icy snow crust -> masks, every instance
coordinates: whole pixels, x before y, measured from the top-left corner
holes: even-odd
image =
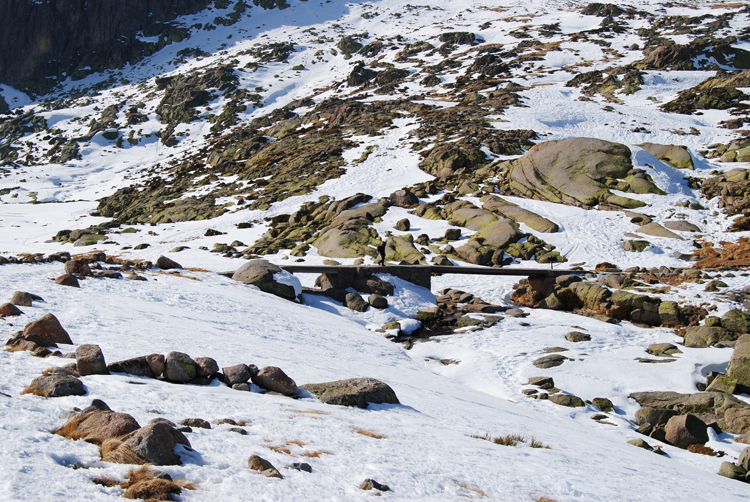
[[[182,272],[194,279],[154,272],[145,273],[148,282],[86,278],[79,289],[58,287],[49,280],[62,273],[60,264],[0,266],[0,300],[6,301],[15,290],[34,292],[47,300],[0,324],[4,338],[48,312],[57,316],[76,344],[99,343],[108,362],[173,350],[215,358],[222,367],[241,363],[279,366],[299,384],[358,377],[377,377],[393,387],[402,405],[374,405],[365,410],[326,406],[304,392],[302,400],[234,391],[220,384],[200,388],[123,375],[83,377],[87,396],[46,399],[19,394],[44,368],[71,360],[31,358],[27,353],[1,353],[0,403],[0,500],[121,500],[122,490],[94,485],[90,478],[106,476],[122,479],[130,466],[100,462],[97,446],[49,434],[65,422],[60,415],[99,397],[115,411],[132,414],[142,426],[159,415],[174,421],[191,417],[246,421],[247,437],[216,426],[187,435],[196,451],[180,453],[185,465],[162,470],[195,483],[196,491],[183,491],[179,500],[364,500],[372,495],[356,488],[364,478],[374,478],[393,490],[382,495],[392,500],[453,500],[485,497],[491,500],[711,500],[748,500],[748,486],[716,475],[721,461],[734,459],[742,449],[728,434],[713,436],[708,446],[728,453],[721,460],[665,446],[665,457],[625,444],[638,436],[631,421],[638,406],[626,397],[632,392],[655,390],[691,392],[708,371],[724,369],[732,349],[684,349],[675,363],[637,364],[650,343],[679,341],[670,330],[608,324],[566,313],[533,310],[524,320],[507,317],[494,327],[417,344],[409,352],[372,331],[387,322],[413,317],[418,309],[434,305],[435,293],[446,287],[460,288],[493,303],[509,304],[513,279],[449,275],[433,278],[432,292],[384,275],[397,289],[386,310],[356,313],[331,300],[303,294],[304,306],[287,302],[211,272]],[[251,58],[236,54],[259,42],[294,41],[296,50],[287,64],[273,63],[256,72],[239,72],[243,88],[263,87],[263,107],[239,115],[245,122],[347,77],[351,63],[313,40],[322,35],[338,40],[341,30],[420,40],[450,29],[472,31],[486,21],[492,25],[480,33],[486,43],[518,43],[507,33],[531,21],[536,25],[559,22],[563,34],[596,28],[601,20],[575,11],[588,2],[531,0],[492,3],[431,0],[431,9],[409,8],[403,0],[386,0],[364,3],[295,2],[284,11],[255,8],[236,25],[199,32],[120,72],[130,83],[100,92],[90,104],[42,113],[49,125],[72,135],[85,135],[89,126],[76,120],[123,99],[144,101],[150,121],[138,125],[144,138],[119,150],[98,134],[81,151],[83,160],[13,170],[0,180],[0,188],[20,187],[0,197],[0,253],[9,254],[82,250],[50,241],[58,230],[82,228],[108,220],[92,216],[100,198],[147,176],[149,168],[202,147],[211,126],[204,120],[177,126],[186,135],[174,149],[163,146],[152,134],[163,127],[154,111],[162,95],[144,98],[137,85],[154,77],[208,67],[237,56],[242,67]],[[587,71],[608,67],[600,47],[590,43],[568,43],[532,66],[550,71],[515,80],[531,88],[520,93],[528,107],[510,107],[494,124],[501,129],[533,129],[548,141],[586,135],[630,145],[635,166],[646,170],[667,196],[626,194],[650,204],[646,212],[660,223],[677,211],[701,226],[708,241],[734,240],[748,233],[727,233],[728,220],[711,217],[717,202],[700,200],[707,210],[674,208],[676,202],[699,202],[700,192],[690,189],[680,173],[634,145],[645,142],[686,144],[694,156],[698,178],[713,170],[747,166],[711,164],[696,152],[707,144],[731,141],[733,132],[715,126],[730,114],[711,110],[700,116],[664,115],[658,106],[714,73],[647,71],[643,88],[606,113],[603,100],[579,101],[580,90],[563,86],[574,75],[564,67],[584,59],[593,62]],[[417,120],[405,115],[381,138],[358,138],[363,144],[343,155],[351,163],[341,178],[330,180],[309,195],[289,198],[264,211],[235,211],[212,220],[135,227],[138,233],[116,235],[117,243],[96,246],[109,255],[150,260],[167,253],[185,266],[216,272],[238,268],[241,263],[197,248],[238,239],[250,245],[269,229],[264,223],[238,231],[236,223],[293,212],[304,202],[326,194],[338,200],[361,191],[377,197],[432,178],[418,168],[419,156],[410,149],[409,135]],[[572,262],[591,267],[604,260],[626,266],[685,266],[673,254],[693,250],[691,242],[647,237],[654,244],[642,253],[625,253],[618,244],[625,233],[639,230],[623,215],[510,197],[510,201],[557,222],[562,230],[555,234],[537,234]],[[616,407],[605,425],[591,420],[595,407],[569,409],[521,395],[529,376],[552,375],[558,388],[586,399],[609,397]],[[449,223],[417,218],[393,207],[375,227],[381,234],[409,215],[412,233],[441,236]],[[561,345],[578,361],[540,371],[531,364],[546,347]],[[470,435],[532,435],[550,449],[498,446]],[[251,453],[265,457],[284,473],[285,480],[265,478],[245,467]],[[5,85],[0,92],[13,110],[39,107],[39,102]],[[632,0],[627,4],[652,12],[683,15],[686,8]],[[196,46],[212,55],[174,65],[177,50]],[[109,75],[92,75],[80,81],[64,81],[60,93],[92,86]],[[223,11],[215,9],[184,18],[185,26],[210,22]],[[315,276],[276,274],[286,284],[312,286]],[[573,345],[563,339],[568,330],[585,330],[593,340]],[[693,299],[700,286],[684,285],[665,299]],[[691,5],[690,15],[721,12],[711,1]],[[314,466],[312,475],[284,468],[301,460]],[[613,50],[629,47],[638,40],[624,36],[611,40]],[[724,279],[733,290],[750,284],[746,277]],[[406,83],[403,96],[425,92],[417,82]],[[218,98],[201,114],[220,113],[225,98]],[[354,432],[354,426],[387,436],[377,440]],[[368,146],[376,147],[365,162],[354,164]],[[288,250],[266,258],[287,264]],[[313,248],[305,264],[323,264]],[[120,249],[144,242],[152,246],[140,251]],[[288,446],[292,456],[270,450],[268,446]],[[227,235],[204,237],[209,226]],[[313,65],[314,53],[322,48],[326,55]],[[178,255],[168,253],[178,245],[190,246]],[[39,134],[23,139],[44,146]],[[302,456],[315,450],[328,452],[316,458]],[[642,57],[631,51],[620,64]],[[719,315],[735,305],[719,302]],[[672,133],[693,128],[700,136]],[[651,134],[631,131],[645,123]],[[378,11],[379,16],[366,20],[361,14]],[[460,364],[441,364],[442,359],[460,360]],[[426,100],[444,107],[456,103]],[[89,469],[71,469],[77,461]],[[315,99],[336,95],[333,89]]]

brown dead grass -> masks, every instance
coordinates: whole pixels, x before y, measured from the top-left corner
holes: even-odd
[[[688,446],[687,450],[693,453],[701,454],[714,457],[723,457],[726,453],[722,451],[715,451],[711,448],[703,445],[698,444],[694,444]]]
[[[305,444],[307,444],[300,440],[291,440],[286,442],[287,445],[295,445],[301,447],[305,446]]]
[[[178,479],[171,481],[164,479],[157,478],[156,473],[147,466],[143,466],[137,469],[131,469],[127,475],[127,481],[121,482],[108,477],[93,478],[92,482],[108,487],[119,486],[125,490],[123,497],[129,499],[142,499],[147,502],[156,501],[166,501],[173,500],[171,495],[179,495],[183,489],[194,490],[195,486],[186,480],[182,479]]]
[[[167,275],[179,277],[188,279],[200,282],[202,282],[202,280],[198,278],[193,277],[182,274],[176,271],[170,271],[152,270],[151,273],[163,275]]]
[[[741,2],[733,2],[735,3],[730,3],[713,5],[712,4],[711,9],[729,9],[740,8],[744,6],[745,4]]]
[[[555,500],[547,497],[541,496],[543,497],[539,497],[535,502],[556,502]]]
[[[458,486],[472,492],[476,493],[482,497],[490,497],[484,491],[476,487],[473,487],[466,484],[462,482],[456,482],[457,486]]]
[[[353,430],[359,434],[376,439],[382,439],[388,437],[386,436],[369,430],[356,427],[352,427],[352,431]]]
[[[313,450],[315,451],[304,453],[303,452],[302,456],[310,458],[318,458],[322,455],[334,455],[331,452],[323,450]]]
[[[80,430],[80,425],[87,417],[88,419],[89,413],[77,416],[72,419],[60,428],[54,431],[53,434],[62,436],[67,439],[76,440],[80,439],[85,436]]]
[[[101,447],[101,457],[103,461],[113,463],[137,465],[143,465],[147,463],[145,460],[140,457],[127,445],[123,442],[117,439],[109,439],[104,441]]]
[[[731,267],[729,266],[743,267],[750,266],[750,240],[746,237],[740,237],[736,243],[721,241],[718,248],[711,243],[707,242],[701,242],[702,248],[692,254],[701,258],[693,267],[698,269],[713,268],[724,266]]]
[[[300,414],[319,415],[330,415],[330,413],[316,410],[306,410],[290,409],[289,412],[294,413]]]
[[[278,453],[283,453],[290,456],[294,456],[288,448],[284,447],[268,445],[264,445],[265,448],[269,449]]]

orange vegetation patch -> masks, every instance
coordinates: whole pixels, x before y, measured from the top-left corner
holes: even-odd
[[[353,430],[359,434],[367,436],[376,439],[381,439],[386,438],[386,436],[366,429],[364,429],[357,427],[352,427],[352,431]]]
[[[291,452],[288,448],[284,447],[265,445],[263,446],[267,448],[278,453],[283,453],[290,456],[293,456]]]
[[[318,458],[322,455],[334,455],[331,452],[323,450],[316,450],[311,452],[303,453],[302,456],[312,458]]]
[[[694,453],[701,454],[714,457],[723,457],[726,453],[722,451],[715,451],[709,447],[702,445],[698,444],[688,445],[688,451]]]
[[[195,488],[193,484],[183,479],[170,480],[157,477],[160,473],[151,469],[147,466],[143,466],[137,469],[131,469],[127,475],[128,480],[124,482],[120,482],[114,479],[104,476],[92,479],[93,482],[100,485],[109,487],[118,486],[125,490],[123,497],[129,499],[141,499],[149,501],[167,501],[174,500],[171,495],[179,495],[183,489],[194,490]]]
[[[164,271],[157,270],[152,272],[157,274],[174,276],[188,279],[200,282],[202,282],[202,280],[195,277],[193,277],[181,274],[179,272],[175,271]]]
[[[709,268],[715,268],[724,266],[729,267],[745,267],[750,266],[750,240],[746,237],[742,237],[735,243],[723,241],[719,242],[720,248],[715,247],[712,243],[706,242],[701,243],[702,249],[695,251],[693,254],[701,258],[694,266],[694,268],[702,269]]]

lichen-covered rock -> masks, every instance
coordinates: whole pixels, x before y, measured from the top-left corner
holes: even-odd
[[[725,313],[721,318],[721,326],[730,331],[742,334],[750,333],[750,316],[744,311],[737,309],[733,309]]]
[[[662,301],[659,305],[658,312],[662,325],[671,327],[675,327],[684,324],[684,319],[677,303],[672,301]]]
[[[739,338],[733,350],[727,369],[726,376],[737,380],[737,384],[743,388],[750,389],[750,335],[746,334]]]
[[[300,387],[314,394],[323,402],[327,404],[367,408],[369,403],[378,404],[384,403],[391,404],[399,404],[399,400],[392,388],[382,381],[371,378],[355,378],[344,380],[314,384],[307,384]]]
[[[546,233],[555,233],[559,231],[558,225],[550,220],[528,210],[520,207],[496,196],[492,195],[482,198],[484,209],[497,213],[518,223],[522,223],[539,232]]]
[[[727,330],[720,327],[700,326],[692,326],[686,329],[684,336],[685,346],[693,348],[703,348],[712,346],[721,341],[735,340],[735,336]]]
[[[376,257],[376,250],[372,246],[376,244],[378,237],[377,231],[371,227],[371,222],[365,218],[355,218],[343,222],[337,225],[322,229],[312,244],[318,248],[319,255],[334,258],[353,258],[367,256]]]
[[[404,190],[398,190],[389,196],[389,201],[391,205],[399,207],[409,208],[413,208],[419,206],[419,198],[415,194],[410,191]]]
[[[666,145],[651,143],[644,143],[637,146],[639,146],[658,159],[678,169],[694,169],[694,164],[688,149],[684,146],[680,145]]]
[[[165,361],[164,376],[167,380],[178,383],[185,383],[189,382],[197,377],[197,366],[194,360],[187,354],[179,352],[171,352],[166,355]]]
[[[566,141],[552,141],[539,143],[533,147],[520,159],[508,162],[500,166],[504,174],[506,192],[519,196],[584,207],[593,207],[599,204],[608,204],[628,208],[641,207],[644,203],[612,194],[604,181],[611,180],[624,179],[632,168],[631,153],[627,146],[592,138],[574,138]]]
[[[559,393],[557,394],[553,394],[549,396],[549,400],[554,403],[561,406],[572,407],[586,407],[585,403],[580,397],[572,395]]]
[[[392,261],[400,263],[405,263],[414,265],[419,264],[424,264],[425,260],[424,255],[418,251],[414,244],[414,240],[412,234],[406,234],[399,236],[392,235],[386,240],[385,257],[386,261]]]
[[[647,224],[640,227],[636,232],[655,237],[668,238],[674,239],[683,240],[683,238],[671,231],[665,228],[657,222],[652,222]]]

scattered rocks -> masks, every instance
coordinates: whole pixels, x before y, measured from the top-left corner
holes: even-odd
[[[392,404],[401,404],[392,388],[382,381],[371,378],[355,378],[323,383],[302,385],[301,388],[315,394],[319,400],[327,404],[346,406],[355,406],[361,408],[367,408],[370,403],[379,404],[383,403]]]
[[[665,425],[670,418],[675,415],[693,414],[705,423],[716,423],[722,430],[735,434],[743,434],[750,431],[750,405],[731,395],[719,392],[704,392],[693,394],[682,394],[674,392],[640,392],[629,395],[643,407],[636,412],[636,419],[640,425],[647,422],[654,426]]]
[[[288,396],[294,395],[297,390],[297,386],[295,382],[283,372],[280,368],[272,366],[262,368],[252,379],[253,383],[264,389],[282,394]]]
[[[283,479],[283,477],[279,471],[268,461],[257,455],[251,455],[248,460],[248,468],[259,472],[265,476],[268,477]]]

